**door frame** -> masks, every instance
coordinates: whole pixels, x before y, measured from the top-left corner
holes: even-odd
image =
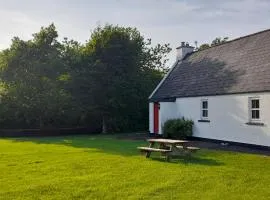
[[[160,103],[156,102],[153,104],[154,109],[153,107],[153,130],[154,134],[159,134],[159,117]]]

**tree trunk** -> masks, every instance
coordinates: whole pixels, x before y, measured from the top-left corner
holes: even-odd
[[[102,121],[102,133],[105,133],[103,134],[107,133],[107,119],[103,114]]]

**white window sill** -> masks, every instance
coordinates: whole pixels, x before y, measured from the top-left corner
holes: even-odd
[[[201,119],[197,121],[200,122],[205,122],[210,123],[210,120],[208,119]]]
[[[245,124],[249,125],[258,126],[265,126],[265,124],[261,122],[248,122]]]

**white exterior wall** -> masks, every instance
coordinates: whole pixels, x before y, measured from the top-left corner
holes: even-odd
[[[176,109],[176,107],[177,107],[175,102],[160,102],[159,119],[159,134],[162,134],[163,124],[169,119],[177,118],[178,117],[178,113]]]
[[[223,95],[221,96],[196,97],[184,98],[179,98],[174,102],[160,102],[159,124],[159,134],[162,134],[162,126],[167,119],[183,117],[194,120],[194,126],[193,135],[197,137],[221,140],[252,144],[270,146],[270,93],[255,93],[253,94]],[[260,108],[261,122],[265,124],[263,126],[248,125],[245,123],[249,122],[249,97],[260,97]],[[208,116],[210,123],[197,121],[201,119],[201,99],[208,99]],[[150,104],[150,132],[153,131],[153,108]]]

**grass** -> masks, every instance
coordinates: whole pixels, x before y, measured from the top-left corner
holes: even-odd
[[[136,151],[136,146],[147,145],[142,141],[117,140],[114,136],[68,136],[68,137],[0,139],[0,199],[32,199],[132,199],[246,199],[269,199],[270,193],[269,187],[270,183],[270,157],[264,156],[230,152],[202,150],[193,158],[187,159],[182,158],[174,160],[170,163],[166,162],[157,154],[148,160]]]

